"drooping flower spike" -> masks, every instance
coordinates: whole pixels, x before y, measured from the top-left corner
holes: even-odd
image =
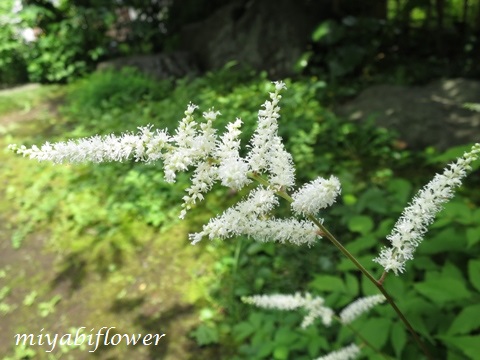
[[[383,247],[378,257],[373,260],[383,266],[386,272],[392,271],[397,275],[405,271],[405,265],[408,260],[412,260],[415,250],[422,241],[424,235],[427,231],[429,226],[434,220],[436,215],[442,208],[442,204],[450,200],[454,195],[454,189],[458,187],[462,184],[462,179],[467,175],[467,171],[471,170],[470,164],[478,158],[480,151],[480,144],[478,143],[472,147],[471,151],[467,152],[455,162],[447,166],[442,174],[438,174],[422,189],[415,196],[409,206],[405,208],[402,214],[396,223],[391,233],[387,238],[390,241],[391,247]]]

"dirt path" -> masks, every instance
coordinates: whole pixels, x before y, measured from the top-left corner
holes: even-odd
[[[204,274],[208,279],[209,265],[215,260],[200,247],[193,247],[187,242],[188,226],[181,223],[160,231],[138,224],[144,240],[143,246],[126,257],[120,266],[105,274],[101,274],[70,254],[58,252],[51,242],[48,228],[37,229],[26,237],[18,250],[12,247],[12,236],[25,224],[17,218],[12,203],[17,201],[14,189],[21,185],[17,167],[22,161],[22,166],[36,166],[7,152],[0,152],[0,182],[3,186],[0,191],[0,357],[7,359],[86,359],[94,357],[100,359],[162,359],[171,360],[216,358],[196,346],[189,334],[198,321],[197,300],[204,296],[205,286],[199,279],[198,274]],[[23,347],[15,344],[15,334],[32,334],[37,337],[42,334],[74,335],[78,330],[93,337],[103,327],[110,328],[110,336],[117,334],[165,334],[156,345],[125,346],[99,346],[95,352],[89,352],[95,346],[85,343],[80,346],[61,346],[59,342],[51,354],[45,351],[52,348],[46,344]],[[38,130],[36,125],[58,115],[55,100],[37,103],[27,101],[25,106],[0,114],[0,147],[4,148],[12,135],[18,138]],[[0,104],[7,104],[12,93],[27,94],[39,88],[35,86],[11,91],[0,90]]]

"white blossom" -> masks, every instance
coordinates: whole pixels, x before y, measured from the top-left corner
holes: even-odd
[[[212,127],[212,123],[220,113],[211,110],[203,114],[207,122],[199,124],[195,121],[193,114],[197,106],[190,103],[185,113],[185,117],[180,122],[171,140],[177,145],[171,148],[167,155],[164,156],[164,162],[165,180],[168,182],[175,182],[176,172],[181,171],[186,171],[190,166],[194,166],[201,162],[206,160],[215,146],[216,134],[216,130]]]
[[[214,156],[219,164],[218,171],[218,176],[222,184],[223,185],[234,189],[239,190],[251,182],[247,176],[249,169],[248,165],[244,159],[239,156],[240,142],[239,137],[241,133],[240,129],[242,122],[238,117],[235,122],[229,123],[227,126],[227,130],[222,136],[216,147]]]
[[[14,145],[9,146],[10,149],[18,153],[40,161],[50,161],[54,163],[73,163],[92,162],[97,163],[115,161],[125,161],[131,159],[148,162],[153,161],[159,156],[164,149],[168,148],[171,138],[166,132],[157,130],[153,132],[150,125],[146,127],[140,127],[138,134],[125,133],[120,136],[111,135],[103,136],[96,136],[75,140],[70,140],[63,142],[51,143],[47,142],[39,148],[35,145],[28,149],[24,146],[18,147]],[[152,153],[155,149],[156,154]]]
[[[277,119],[280,117],[279,112],[280,108],[278,104],[281,98],[280,91],[286,88],[284,82],[275,82],[275,92],[270,94],[271,101],[267,101],[263,104],[263,108],[258,113],[258,124],[250,143],[250,151],[247,157],[247,160],[250,170],[255,173],[261,173],[266,169],[270,175],[270,183],[275,187],[288,189],[294,185],[294,169],[291,155],[284,148],[283,141],[278,135],[278,124]]]
[[[291,205],[292,209],[298,214],[309,215],[315,215],[319,210],[330,206],[334,203],[337,196],[341,191],[340,181],[335,176],[331,176],[328,180],[320,177],[305,185],[292,195],[293,201]]]
[[[201,232],[188,235],[193,244],[195,244],[205,237],[212,239],[218,238],[225,239],[243,235],[250,237],[257,241],[265,242],[269,241],[283,243],[289,242],[298,245],[313,245],[316,240],[320,238],[314,224],[308,221],[293,219],[282,219],[268,218],[267,215],[274,207],[278,205],[278,200],[273,190],[261,187],[258,187],[251,191],[247,199],[240,202],[228,209],[221,215],[211,219],[203,228]]]
[[[355,344],[351,344],[351,345],[330,353],[324,356],[320,357],[314,360],[352,360],[358,357],[360,353],[360,348]]]
[[[308,293],[302,295],[298,293],[292,295],[275,294],[269,295],[256,295],[242,298],[242,301],[248,304],[254,305],[261,308],[281,310],[289,311],[303,308],[307,313],[304,318],[301,326],[305,328],[312,324],[316,318],[320,318],[325,326],[329,326],[331,324],[334,313],[332,309],[324,306],[324,299],[320,297],[314,297]]]
[[[295,310],[301,308],[305,306],[305,299],[300,292],[293,295],[278,294],[266,295],[257,295],[242,297],[242,301],[247,304],[254,305],[261,308],[269,309],[284,310],[288,311]]]
[[[381,294],[376,295],[360,298],[356,300],[343,309],[340,314],[340,319],[343,324],[348,324],[352,322],[357,318],[364,313],[368,311],[377,305],[385,301],[387,299]]]
[[[418,192],[408,207],[405,208],[401,216],[396,223],[391,233],[387,238],[391,242],[391,247],[385,247],[381,249],[379,256],[373,260],[383,266],[386,272],[391,270],[396,274],[405,272],[405,265],[406,261],[413,259],[413,255],[416,248],[421,242],[424,235],[427,231],[428,226],[433,222],[436,215],[442,208],[442,204],[446,202],[453,197],[454,188],[461,185],[461,180],[465,177],[468,170],[470,170],[470,163],[477,159],[480,152],[480,144],[476,143],[472,148],[471,151],[466,153],[455,162],[449,165],[442,174],[438,174],[422,189]]]

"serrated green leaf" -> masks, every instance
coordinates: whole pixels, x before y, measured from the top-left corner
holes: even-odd
[[[480,329],[480,321],[479,323],[480,315],[480,304],[469,306],[463,309],[453,322],[447,332],[447,334],[451,335],[464,334],[469,334],[473,330]]]
[[[402,323],[398,322],[392,326],[392,330],[390,338],[393,347],[395,352],[396,358],[401,358],[401,354],[404,347],[406,343],[407,339],[405,327]]]
[[[468,264],[468,274],[470,283],[471,283],[476,290],[480,291],[480,260],[470,260]]]
[[[374,224],[370,217],[359,215],[358,216],[354,216],[350,218],[347,225],[349,230],[353,232],[357,232],[363,234],[365,234],[370,233],[374,226]]]

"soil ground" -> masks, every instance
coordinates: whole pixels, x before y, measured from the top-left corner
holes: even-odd
[[[202,297],[206,287],[200,278],[200,274],[206,275],[214,259],[201,247],[192,247],[187,240],[188,229],[186,225],[171,225],[167,230],[146,232],[144,246],[123,261],[122,266],[105,275],[92,270],[85,264],[58,252],[49,240],[49,228],[34,232],[27,236],[17,250],[12,245],[12,238],[18,226],[15,209],[11,207],[11,184],[20,176],[15,167],[16,161],[28,161],[5,151],[0,151],[0,183],[4,185],[0,189],[0,359],[86,359],[94,357],[100,359],[164,359],[171,360],[216,358],[198,347],[189,334],[198,322],[198,299]],[[40,102],[28,101],[30,93],[40,90],[38,85],[30,85],[26,87],[0,91],[0,147],[5,148],[13,133],[17,139],[22,135],[37,130],[36,123],[43,122],[58,115],[56,109],[60,100],[56,97]],[[95,334],[102,327],[112,328],[110,334],[165,334],[156,345],[144,346],[101,346],[93,353],[93,346],[60,346],[58,342],[52,354],[46,351],[52,348],[46,344],[25,347],[15,344],[15,334],[75,334],[76,330],[83,327],[84,335]],[[25,94],[25,104],[10,104],[12,94]]]

